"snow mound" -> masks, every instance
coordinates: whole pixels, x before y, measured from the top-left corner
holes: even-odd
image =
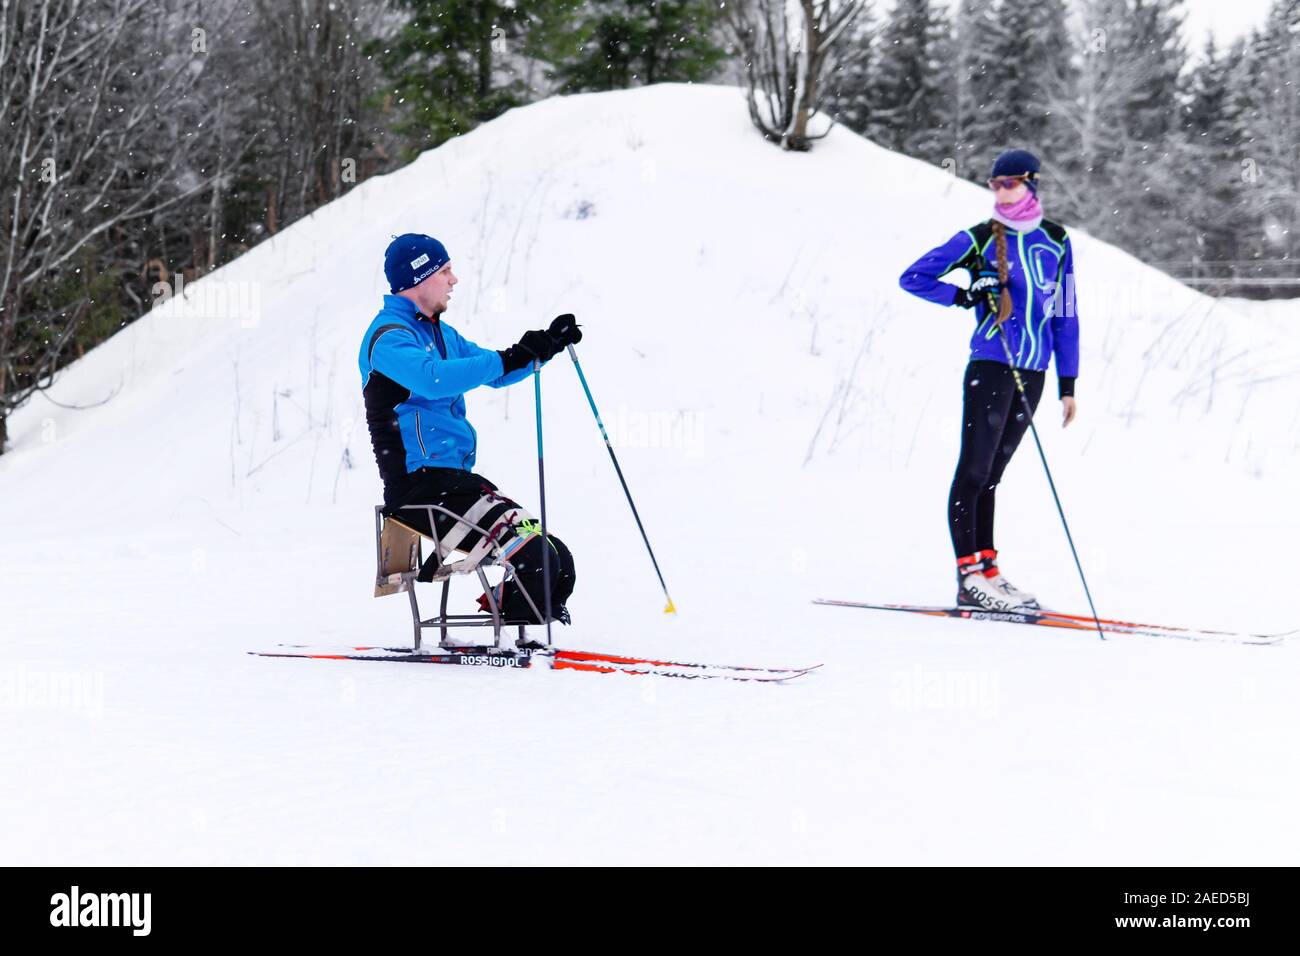
[[[810,154],[783,154],[753,133],[737,89],[667,85],[549,100],[515,111],[356,189],[199,282],[87,355],[11,419],[11,451],[0,458],[0,533],[6,618],[0,660],[5,760],[25,770],[0,798],[0,838],[12,863],[733,862],[1277,863],[1295,858],[1297,838],[1274,824],[1296,782],[1283,735],[1294,722],[1295,649],[1218,648],[1147,639],[1107,641],[1002,625],[890,619],[808,604],[816,596],[939,603],[953,596],[944,504],[956,452],[969,316],[905,296],[896,277],[921,252],[988,214],[985,191],[838,128]],[[380,495],[359,392],[356,350],[383,292],[382,251],[394,233],[426,231],[445,241],[460,279],[447,320],[480,345],[501,348],[567,310],[585,326],[580,356],[681,614],[670,619],[573,371],[562,357],[544,372],[549,517],[579,565],[566,645],[735,663],[827,664],[790,687],[263,660],[242,653],[282,642],[398,642],[410,632],[403,599],[372,600],[371,507]],[[1294,625],[1286,585],[1300,453],[1300,328],[1242,303],[1215,302],[1087,235],[1074,231],[1082,337],[1078,423],[1063,432],[1051,382],[1039,416],[1043,442],[1101,613],[1212,626],[1282,629]],[[1028,438],[999,491],[999,543],[1010,576],[1054,605],[1082,610],[1082,592],[1035,452]],[[525,503],[537,499],[531,387],[468,396],[480,443],[478,470]],[[542,805],[584,822],[585,836],[529,826],[527,810]],[[433,816],[410,828],[405,809],[423,799]]]

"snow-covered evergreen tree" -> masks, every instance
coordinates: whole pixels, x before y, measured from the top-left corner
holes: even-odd
[[[526,87],[507,53],[512,45],[524,43],[533,20],[554,5],[546,0],[393,0],[393,5],[408,17],[395,37],[375,46],[379,62],[389,79],[391,99],[404,107],[405,117],[398,126],[421,148],[432,147],[526,101]]]
[[[608,90],[661,82],[699,82],[713,76],[726,55],[718,40],[719,8],[715,0],[593,0],[566,25],[566,34],[578,36],[577,53],[556,63],[554,73],[563,91]]]
[[[975,39],[979,33],[978,26],[993,0],[959,0],[951,30],[952,51],[950,59],[951,79],[946,107],[950,118],[953,157],[958,175],[972,176],[972,170],[987,164],[981,154],[987,144],[976,143],[977,109],[983,85],[979,75],[986,67],[981,49]]]
[[[1245,41],[1240,41],[1224,54],[1220,52],[1211,36],[1203,49],[1200,61],[1186,74],[1179,181],[1184,188],[1183,211],[1196,234],[1188,256],[1193,274],[1226,275],[1228,271],[1219,265],[1238,258],[1236,237],[1241,227],[1237,214],[1246,182],[1242,177],[1242,115],[1248,108],[1247,88],[1243,78],[1242,62],[1245,57]]]
[[[1017,58],[1016,29],[1001,16],[1001,8],[1004,4],[989,0],[965,3],[959,18],[955,42],[961,58],[959,77],[963,87],[961,96],[963,112],[961,119],[962,137],[974,166],[967,162],[963,174],[976,179],[980,168],[986,176],[989,158],[1009,142],[1020,93],[1016,88]]]
[[[1053,96],[1069,85],[1070,59],[1076,48],[1076,38],[1068,31],[1064,0],[962,0],[957,23],[954,86],[954,102],[959,105],[955,122],[958,146],[972,161],[963,164],[963,174],[978,181],[987,175],[988,164],[999,151],[1013,147],[1030,149],[1050,162],[1054,149],[1063,137],[1052,108]]]
[[[944,108],[948,97],[947,76],[940,68],[939,58],[945,51],[946,17],[931,0],[898,0],[889,15],[878,41],[874,67],[868,84],[870,109],[867,134],[881,145],[937,162],[950,152],[950,137],[947,133],[948,111]]]
[[[826,82],[827,98],[827,111],[840,123],[860,134],[867,134],[872,111],[871,94],[871,80],[875,62],[875,47],[873,39],[877,26],[872,5],[866,4],[851,26],[846,30],[835,65],[828,75]]]
[[[1180,25],[1181,0],[1084,0],[1075,73],[1070,82],[1049,92],[1046,106],[1053,120],[1051,163],[1054,212],[1109,239],[1120,240],[1152,262],[1177,259],[1192,237],[1177,208],[1182,196],[1178,178],[1180,75],[1186,60]]]
[[[1300,130],[1300,0],[1275,0],[1265,26],[1252,38],[1248,122],[1242,165],[1245,184],[1243,230],[1254,257],[1272,260],[1293,260],[1300,248],[1295,235],[1300,226]]]

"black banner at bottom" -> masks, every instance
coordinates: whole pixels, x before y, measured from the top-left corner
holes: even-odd
[[[670,868],[613,870],[326,868],[10,868],[0,914],[10,939],[54,943],[62,936],[81,943],[147,945],[149,941],[231,943],[378,941],[424,927],[435,934],[447,922],[489,933],[495,945],[510,937],[535,942],[581,937],[617,939],[691,936],[772,944],[784,939],[849,932],[864,942],[903,934],[924,942],[1132,940],[1181,946],[1201,939],[1216,945],[1286,941],[1294,934],[1291,870],[1228,868],[1111,869],[730,869],[720,872]]]

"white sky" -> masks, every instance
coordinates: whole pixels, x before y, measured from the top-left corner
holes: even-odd
[[[1203,46],[1207,32],[1213,32],[1218,47],[1223,48],[1255,26],[1263,23],[1271,6],[1271,0],[1185,0],[1185,33],[1189,48],[1193,51],[1199,51]],[[893,6],[893,0],[881,0],[875,4],[877,11],[882,12]],[[955,7],[957,0],[943,0],[951,7]]]
[[[1186,0],[1185,32],[1190,48],[1198,51],[1203,45],[1207,32],[1213,32],[1218,47],[1225,46],[1264,22],[1271,6],[1271,0]]]

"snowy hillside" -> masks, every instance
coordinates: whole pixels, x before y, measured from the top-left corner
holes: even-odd
[[[896,279],[908,262],[989,211],[986,192],[839,130],[804,156],[777,151],[753,132],[736,89],[659,85],[635,91],[554,99],[515,111],[322,209],[160,307],[82,360],[10,421],[11,451],[0,458],[0,752],[14,779],[0,794],[0,859],[7,863],[430,863],[435,862],[1292,863],[1300,840],[1284,819],[1300,781],[1291,752],[1300,651],[1068,633],[812,606],[814,596],[946,604],[954,595],[944,504],[956,454],[969,315],[905,296]],[[460,279],[447,320],[480,345],[501,348],[567,310],[585,324],[579,353],[680,613],[670,618],[569,361],[559,358],[544,373],[549,521],[574,552],[579,577],[564,646],[750,664],[826,664],[792,685],[760,686],[576,674],[264,660],[243,653],[279,643],[402,642],[410,633],[404,598],[373,599],[372,506],[381,494],[362,408],[356,351],[383,293],[382,252],[391,235],[413,230],[442,238]],[[1298,625],[1289,592],[1300,462],[1300,326],[1276,309],[1214,302],[1110,247],[1075,233],[1082,346],[1078,422],[1063,432],[1052,375],[1039,416],[1042,437],[1101,614],[1212,627],[1284,630]],[[1034,447],[1027,438],[999,491],[999,542],[1007,574],[1055,607],[1086,608]],[[480,436],[478,470],[527,504],[537,504],[531,386],[467,397]]]

